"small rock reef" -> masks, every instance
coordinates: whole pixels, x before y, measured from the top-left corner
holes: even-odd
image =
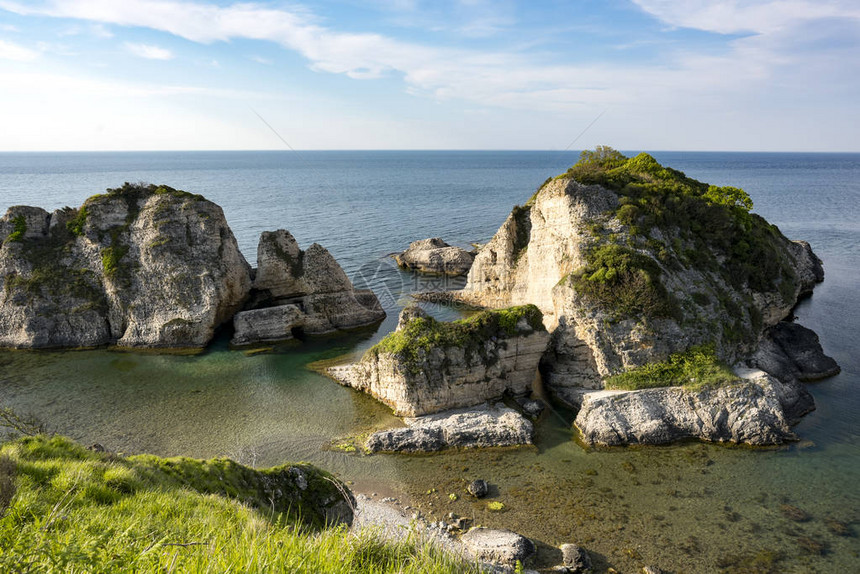
[[[325,248],[315,243],[303,252],[291,234],[285,230],[262,233],[258,247],[256,273],[245,310],[234,315],[234,345],[244,345],[270,341],[282,341],[298,336],[324,334],[372,325],[384,319],[385,313],[371,290],[356,290],[342,268]]]
[[[255,273],[243,257],[220,207],[202,197],[165,186],[128,184],[90,198],[79,208],[63,208],[50,213],[38,207],[12,206],[0,220],[0,275],[3,279],[3,292],[0,298],[0,348],[85,348],[109,345],[128,348],[201,349],[209,343],[218,327],[230,321],[251,302],[251,314],[271,304],[280,310],[285,333],[290,336],[295,325],[312,334],[370,324],[385,317],[374,295],[366,291],[353,291],[348,279],[329,253],[316,244],[302,254],[286,232],[265,233],[261,241],[263,271]],[[244,315],[238,322],[243,330],[242,344],[273,339],[272,317],[264,313],[257,317]],[[277,243],[299,257],[296,266],[279,267],[267,250]]]
[[[474,259],[474,254],[458,247],[451,246],[439,238],[430,238],[412,242],[405,252],[395,255],[395,260],[400,267],[417,271],[423,273],[449,275],[465,275],[469,271]]]

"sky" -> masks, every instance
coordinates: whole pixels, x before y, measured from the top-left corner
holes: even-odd
[[[207,0],[0,0],[0,151],[319,149],[461,149],[566,150],[606,145],[631,150],[860,151],[860,0],[347,0],[244,2]]]

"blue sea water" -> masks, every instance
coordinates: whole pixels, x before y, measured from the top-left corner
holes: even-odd
[[[41,416],[67,435],[122,451],[195,456],[231,455],[260,465],[305,458],[355,480],[357,490],[390,492],[440,517],[452,510],[482,523],[518,529],[550,546],[575,539],[593,551],[600,566],[630,571],[649,563],[677,572],[750,571],[756,563],[773,562],[773,572],[860,571],[858,538],[833,535],[826,527],[829,518],[847,522],[860,532],[860,313],[860,154],[652,152],[658,161],[705,182],[743,187],[755,201],[755,209],[791,238],[807,240],[824,261],[826,280],[795,311],[799,321],[819,332],[824,349],[842,365],[841,375],[810,386],[818,408],[795,428],[803,441],[782,449],[756,450],[694,444],[657,448],[586,451],[575,443],[568,412],[540,424],[537,449],[442,454],[431,457],[362,457],[325,449],[333,440],[392,423],[390,415],[376,403],[307,369],[307,363],[361,350],[391,330],[405,295],[415,288],[413,277],[394,268],[387,256],[414,240],[435,235],[462,246],[489,239],[516,203],[523,203],[546,178],[565,171],[577,158],[572,152],[268,152],[0,153],[0,209],[21,203],[51,208],[80,205],[88,196],[129,181],[160,183],[201,194],[221,205],[246,257],[253,264],[260,231],[288,228],[304,248],[316,241],[328,248],[357,283],[365,283],[378,292],[390,315],[377,331],[318,341],[277,354],[248,357],[219,343],[199,357],[122,354],[99,351],[68,353],[0,353],[0,400]],[[495,484],[509,511],[491,515],[481,503],[446,498],[477,472]],[[782,503],[803,507],[814,519],[794,524],[780,513]],[[825,544],[824,555],[810,554],[801,542],[806,537]],[[541,556],[549,562],[554,554],[545,548]],[[434,487],[441,496],[424,494]]]

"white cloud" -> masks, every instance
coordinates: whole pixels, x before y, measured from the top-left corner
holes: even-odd
[[[160,60],[170,60],[174,58],[174,56],[170,50],[153,45],[138,43],[130,43],[126,42],[124,45],[127,50],[136,56],[147,59]]]
[[[688,0],[681,2],[674,0],[632,0],[644,10],[670,25],[726,34],[743,33],[762,33],[775,32],[798,22],[828,18],[843,18],[856,19],[860,18],[860,7],[855,0],[771,0],[761,1],[739,0]]]
[[[4,59],[6,60],[21,61],[25,62],[34,60],[40,56],[39,52],[11,42],[0,39],[0,60]]]

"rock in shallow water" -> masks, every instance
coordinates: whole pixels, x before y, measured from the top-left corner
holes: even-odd
[[[465,448],[522,445],[532,444],[533,426],[531,422],[514,410],[506,407],[500,403],[492,407],[485,406],[469,409],[459,409],[405,420],[407,427],[380,431],[371,435],[366,442],[366,449],[371,452],[402,452],[406,453],[431,452],[453,447]]]
[[[479,561],[510,566],[514,566],[517,561],[524,563],[534,556],[536,552],[535,545],[528,538],[508,530],[495,530],[483,528],[473,528],[461,537],[462,542],[472,558]]]
[[[591,559],[587,551],[575,544],[564,544],[559,547],[562,552],[563,562],[563,566],[568,573],[573,574],[582,574],[590,571],[592,567]]]
[[[242,345],[287,340],[297,336],[318,335],[357,328],[378,323],[386,316],[375,295],[369,290],[356,290],[342,268],[326,249],[318,244],[313,244],[304,252],[286,229],[263,233],[259,241],[257,256],[258,267],[246,309],[234,317],[235,332],[231,344]]]
[[[477,498],[481,498],[485,497],[488,493],[489,488],[487,482],[482,479],[478,479],[470,482],[467,487],[467,491],[473,496]]]
[[[750,378],[731,384],[696,391],[679,387],[671,387],[632,391],[602,391],[585,394],[575,425],[581,431],[583,440],[589,444],[611,445],[634,444],[663,444],[687,438],[699,438],[707,441],[745,443],[755,445],[773,445],[797,438],[789,429],[780,399],[785,390],[783,385],[762,371],[747,373]]]

